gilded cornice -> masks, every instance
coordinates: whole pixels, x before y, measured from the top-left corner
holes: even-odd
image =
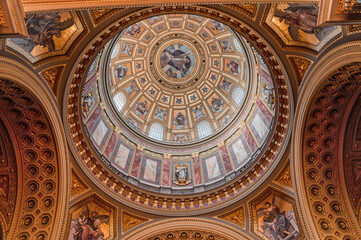
[[[161,6],[182,6],[189,5],[212,4],[250,4],[273,3],[273,0],[240,0],[236,1],[232,0],[214,0],[210,1],[202,0],[175,0],[171,2],[167,2],[160,0],[144,0],[140,2],[135,0],[109,0],[105,1],[99,0],[89,0],[85,1],[79,0],[65,0],[61,1],[57,0],[23,0],[23,5],[26,12],[32,12],[62,10],[72,10],[76,9],[79,10],[81,9],[86,10],[100,8],[108,8],[131,7],[138,7]],[[279,3],[287,3],[291,2],[298,3],[318,3],[318,0],[294,0],[290,1],[284,0],[279,1]]]

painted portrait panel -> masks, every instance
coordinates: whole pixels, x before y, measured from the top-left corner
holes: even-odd
[[[317,4],[289,4],[283,3],[281,4],[273,4],[266,18],[266,24],[271,27],[286,45],[296,45],[308,47],[318,51],[329,41],[339,33],[341,33],[341,28],[336,26],[326,27],[317,27],[317,21],[319,8],[318,8]]]
[[[270,188],[263,194],[259,195],[259,198],[252,202],[254,225],[254,231],[258,234],[264,239],[271,240],[292,240],[299,239],[301,235],[297,220],[296,212],[294,206],[294,200],[286,195],[274,189]]]
[[[94,197],[90,197],[82,201],[71,209],[71,219],[69,225],[69,229],[68,240],[83,239],[95,239],[93,240],[113,239],[114,235],[113,231],[114,227],[114,210],[101,201]]]
[[[25,20],[27,29],[29,36],[26,38],[12,38],[7,40],[7,46],[14,49],[26,57],[26,58],[33,63],[46,57],[65,54],[71,45],[81,33],[84,29],[76,12],[52,12],[54,13],[31,14],[27,15]]]
[[[195,63],[195,57],[193,52],[188,46],[181,44],[172,44],[165,49],[162,53],[160,60],[160,65],[164,73],[169,77],[178,79],[186,77],[191,73],[194,67]]]

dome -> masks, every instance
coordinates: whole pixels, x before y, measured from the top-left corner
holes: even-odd
[[[120,34],[112,49],[108,67],[109,77],[107,90],[110,95],[118,113],[124,122],[140,133],[142,137],[148,137],[168,145],[190,143],[208,138],[219,132],[238,115],[251,82],[249,75],[249,60],[243,48],[243,40],[239,40],[230,29],[218,21],[194,15],[180,14],[173,14],[153,17],[134,24],[126,29]]]
[[[90,139],[102,158],[107,160],[116,172],[130,177],[131,181],[153,190],[167,182],[164,187],[174,188],[171,192],[181,194],[186,187],[191,194],[198,187],[206,185],[210,189],[226,181],[232,172],[247,168],[263,148],[264,143],[272,127],[274,111],[274,101],[273,84],[268,71],[259,54],[241,37],[237,35],[227,26],[215,20],[195,15],[183,14],[169,14],[149,18],[134,24],[125,29],[107,45],[97,61],[100,79],[88,81],[83,92],[84,120]],[[138,150],[142,150],[144,154],[137,164],[141,169],[141,173],[132,174],[131,162]],[[200,168],[200,176],[193,176],[195,162],[191,157],[201,154],[197,161]],[[162,179],[164,168],[172,168],[173,179]],[[184,168],[186,173],[181,182],[176,176],[177,171]],[[91,112],[92,101],[99,101],[102,106]],[[164,154],[171,156],[175,161],[164,161]],[[222,155],[230,153],[226,162]],[[219,145],[224,145],[223,150],[219,151]],[[90,120],[96,116],[96,123]]]
[[[108,41],[97,55],[88,69],[82,92],[81,109],[83,125],[94,156],[103,163],[114,178],[111,182],[123,181],[135,188],[148,193],[178,196],[204,193],[227,185],[231,181],[254,171],[254,165],[263,170],[270,167],[270,155],[264,155],[275,133],[276,95],[270,71],[258,51],[241,35],[230,27],[214,19],[204,16],[178,13],[158,15],[133,22]]]

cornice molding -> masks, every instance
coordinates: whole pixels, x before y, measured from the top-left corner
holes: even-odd
[[[133,0],[109,0],[105,1],[101,0],[88,0],[86,1],[80,0],[28,0],[23,0],[23,5],[26,12],[39,12],[52,11],[81,9],[85,10],[101,8],[108,8],[131,7],[144,7],[157,6],[172,7],[176,8],[176,6],[214,4],[241,4],[268,3],[272,3],[275,1],[273,0],[213,0],[209,1],[205,0],[174,0],[170,2],[166,2],[162,0],[145,0],[141,1]],[[295,0],[289,1],[285,0],[281,0],[277,3],[318,3],[318,0]]]

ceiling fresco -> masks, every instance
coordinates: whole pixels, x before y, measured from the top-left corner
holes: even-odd
[[[28,14],[25,19],[27,29],[29,36],[26,38],[13,38],[7,40],[7,46],[23,55],[28,60],[33,63],[48,57],[66,54],[72,44],[79,36],[83,32],[84,28],[76,12],[51,12],[53,13]]]
[[[319,9],[317,4],[301,4],[293,3],[289,4],[285,3],[281,3],[277,4],[273,4],[270,8],[269,12],[266,17],[265,24],[269,27],[276,33],[276,37],[280,39],[286,45],[292,45],[306,47],[318,51],[328,42],[333,38],[341,33],[341,27],[337,26],[321,27],[317,26],[318,11]]]
[[[110,80],[109,89],[116,107],[122,117],[145,135],[160,141],[174,143],[193,142],[212,135],[220,131],[237,116],[242,106],[252,80],[249,71],[249,61],[239,40],[226,26],[216,21],[195,15],[173,14],[153,17],[135,24],[127,28],[120,36],[112,51],[109,66]],[[273,85],[268,84],[264,92],[272,91]],[[152,127],[158,126],[153,132]]]
[[[357,54],[361,48],[338,50],[337,46],[360,42],[360,25],[317,24],[317,20],[324,11],[313,1],[308,2],[190,5],[140,7],[122,6],[103,8],[81,7],[62,9],[47,12],[38,10],[27,12],[24,20],[29,36],[24,38],[9,37],[0,41],[0,182],[0,239],[66,239],[70,240],[89,239],[98,240],[129,239],[204,239],[211,240],[242,239],[285,240],[318,239],[359,239],[361,206],[359,185],[361,180],[359,145],[360,137],[360,60],[337,67],[329,65],[329,74],[310,87],[308,83],[324,62],[333,61],[329,53]],[[22,73],[25,78],[20,84],[8,80]],[[308,93],[309,104],[304,105],[303,92]],[[54,124],[55,120],[61,125],[60,131]],[[345,4],[340,14],[347,14]],[[14,67],[19,71],[7,70]],[[302,125],[302,132],[296,131]],[[31,79],[26,76],[31,71]]]
[[[70,213],[71,221],[69,227],[69,234],[68,239],[113,239],[117,235],[115,229],[112,227],[114,226],[116,210],[108,205],[103,201],[96,196],[92,196],[81,202],[75,206],[70,210],[71,214]]]
[[[247,30],[248,26],[232,18],[231,24],[225,28],[225,32],[232,26],[241,26],[244,36],[237,37],[250,64],[255,64],[248,73],[250,77],[250,87],[245,98],[246,111],[241,111],[237,119],[228,124],[225,133],[217,134],[202,141],[177,143],[165,143],[139,133],[134,122],[125,121],[121,116],[113,98],[120,90],[125,97],[140,96],[123,105],[137,120],[142,119],[139,115],[147,115],[151,108],[149,88],[142,88],[137,77],[151,70],[149,66],[141,63],[137,73],[137,49],[149,32],[150,22],[161,32],[170,21],[164,19],[187,19],[193,17],[185,22],[196,26],[196,22],[203,23],[202,28],[210,37],[215,35],[211,30],[221,29],[226,22],[220,17],[216,18],[215,10],[198,8],[198,14],[179,15],[179,9],[174,9],[174,13],[131,21],[123,29],[110,25],[109,29],[117,29],[124,34],[115,40],[116,32],[100,34],[99,38],[95,38],[78,61],[82,63],[77,65],[67,96],[68,131],[75,144],[74,150],[79,156],[79,163],[87,169],[91,175],[113,195],[122,202],[161,212],[177,212],[181,214],[204,210],[230,201],[252,190],[254,185],[262,182],[279,159],[278,155],[285,145],[292,104],[288,99],[287,81],[272,52],[255,33]],[[154,89],[169,88],[171,93],[172,88],[155,81],[157,77],[175,86],[184,80],[184,92],[189,89],[187,77],[193,74],[193,69],[199,69],[198,65],[180,70],[174,67],[182,61],[167,67],[174,51],[166,44],[168,39],[164,37],[165,44],[154,45],[154,57],[160,59],[164,54],[165,68],[154,68],[155,74],[147,79]],[[231,46],[223,48],[218,40],[213,42],[225,58],[234,54],[238,45],[230,41]],[[112,52],[115,60],[121,57],[128,59],[134,58],[134,63],[124,62],[124,68],[118,62],[108,71],[112,61]],[[236,85],[238,77],[227,67],[218,73],[226,75]],[[203,103],[203,113],[215,116],[208,101]],[[214,88],[217,94],[224,94],[228,91],[218,82]],[[81,78],[84,84],[81,90],[82,99],[74,98]],[[164,115],[173,130],[181,130],[172,125],[179,112],[175,113],[171,119]],[[187,110],[187,122],[195,121],[195,114]],[[188,53],[177,58],[186,62],[193,60]],[[212,14],[213,19],[207,20],[202,10]],[[192,49],[192,43],[188,47],[193,53],[195,60],[198,49]],[[112,92],[111,87],[124,82],[122,86]],[[154,117],[147,120],[159,123],[164,121]],[[185,35],[192,31],[184,24]],[[283,115],[274,116],[280,108]],[[101,48],[100,42],[104,44],[103,51],[96,51]],[[206,58],[204,64],[214,64]],[[158,34],[156,30],[151,30],[152,35]],[[142,103],[147,107],[143,114]],[[221,192],[215,190],[225,185]],[[207,74],[205,81],[212,81]],[[204,52],[212,50],[208,45]],[[195,196],[183,198],[184,194]],[[220,40],[225,41],[219,32]],[[170,75],[169,68],[175,73]],[[128,48],[133,43],[135,48]],[[83,119],[79,126],[78,119]],[[146,14],[140,10],[139,15]],[[162,94],[158,94],[156,102]],[[241,43],[248,40],[249,44]],[[202,93],[195,95],[200,98]],[[106,65],[109,58],[110,65]],[[157,12],[162,9],[153,9]],[[273,77],[277,79],[276,84]]]
[[[125,29],[113,42],[109,51],[110,61],[105,64],[107,72],[99,75],[94,73],[102,68],[101,55],[95,59],[87,73],[82,102],[83,118],[88,132],[95,147],[112,166],[123,175],[137,179],[141,185],[163,186],[172,188],[181,187],[194,187],[221,180],[233,170],[244,169],[251,163],[252,157],[260,151],[272,125],[275,106],[274,86],[269,71],[260,55],[239,38],[227,27],[218,21],[196,15],[178,14],[170,14],[148,18]],[[214,147],[220,140],[225,142],[218,151],[212,150],[202,153],[200,158],[191,158],[190,154],[199,149],[193,147],[194,143],[204,138],[211,138],[208,146],[203,144],[202,148]],[[215,133],[223,133],[232,121],[234,125],[245,125],[239,129],[233,127],[220,137],[214,137]],[[150,142],[145,145],[148,151],[143,151],[138,144],[146,140]],[[175,155],[172,159],[162,156],[162,151]],[[158,142],[164,143],[164,147],[153,147]],[[170,150],[180,144],[181,148],[177,151]],[[134,132],[141,132],[141,136],[135,136]],[[106,102],[107,94],[111,100]]]

